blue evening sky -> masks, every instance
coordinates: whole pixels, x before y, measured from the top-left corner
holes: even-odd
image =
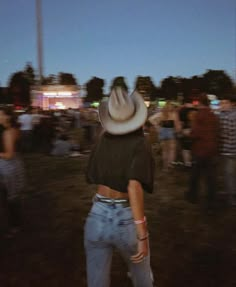
[[[59,72],[66,72],[74,74],[80,84],[87,82],[91,77],[95,76],[105,79],[108,88],[113,78],[117,76],[124,76],[132,90],[135,79],[138,75],[151,76],[157,86],[163,78],[171,75],[189,77],[202,74],[208,69],[221,69],[226,71],[231,77],[235,79],[236,53],[236,37],[235,0],[230,0],[42,0],[44,61],[44,75],[55,74]],[[35,0],[0,0],[0,86],[6,85],[11,74],[24,68],[26,62],[31,62],[37,70],[37,53],[36,30]]]

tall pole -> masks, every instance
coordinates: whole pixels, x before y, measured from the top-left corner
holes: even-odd
[[[36,8],[37,26],[37,46],[38,64],[39,81],[39,85],[43,84],[42,83],[43,75],[43,54],[42,37],[42,9],[41,0],[36,0]]]
[[[234,45],[235,43],[234,51],[235,61],[235,65],[234,70],[235,68],[234,73],[235,71],[234,76],[235,76],[234,79],[234,85],[236,88],[236,8],[235,6],[234,21]]]

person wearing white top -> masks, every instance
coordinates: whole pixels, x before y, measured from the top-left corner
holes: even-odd
[[[26,112],[18,117],[18,123],[20,124],[21,136],[21,148],[23,152],[27,152],[31,151],[32,145],[32,139],[33,121],[33,117],[30,110],[28,109]]]

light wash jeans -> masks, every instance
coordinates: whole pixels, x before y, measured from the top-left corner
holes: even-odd
[[[161,127],[159,131],[159,139],[162,140],[166,140],[175,139],[175,132],[174,128]]]
[[[225,190],[229,198],[229,203],[231,203],[236,204],[236,156],[224,155],[221,156],[222,161],[222,165],[223,169],[224,183]]]
[[[129,257],[137,253],[137,234],[130,207],[124,207],[120,204],[110,205],[106,203],[94,202],[86,221],[85,228],[84,245],[85,245],[87,269],[87,277],[88,287],[110,287],[110,273],[113,249],[116,248],[120,253],[128,265],[128,270],[130,273],[133,284],[136,287],[153,287],[152,276],[152,272],[150,266],[150,255],[147,257],[140,263],[133,264]]]

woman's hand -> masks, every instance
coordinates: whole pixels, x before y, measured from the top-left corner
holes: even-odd
[[[131,256],[131,261],[134,263],[140,263],[148,254],[149,247],[148,234],[146,223],[146,220],[144,214],[144,209],[143,190],[141,185],[139,181],[134,180],[130,180],[129,182],[128,189],[129,199],[132,212],[134,220],[134,223],[136,220],[136,231],[139,238],[138,239],[137,253],[135,255]]]
[[[184,136],[189,136],[191,131],[190,129],[183,129],[182,132]]]
[[[135,255],[131,256],[131,261],[134,263],[139,263],[143,261],[144,257],[146,257],[148,255],[149,249],[149,243],[148,238],[144,240],[141,240],[143,241],[138,240],[138,251]]]

